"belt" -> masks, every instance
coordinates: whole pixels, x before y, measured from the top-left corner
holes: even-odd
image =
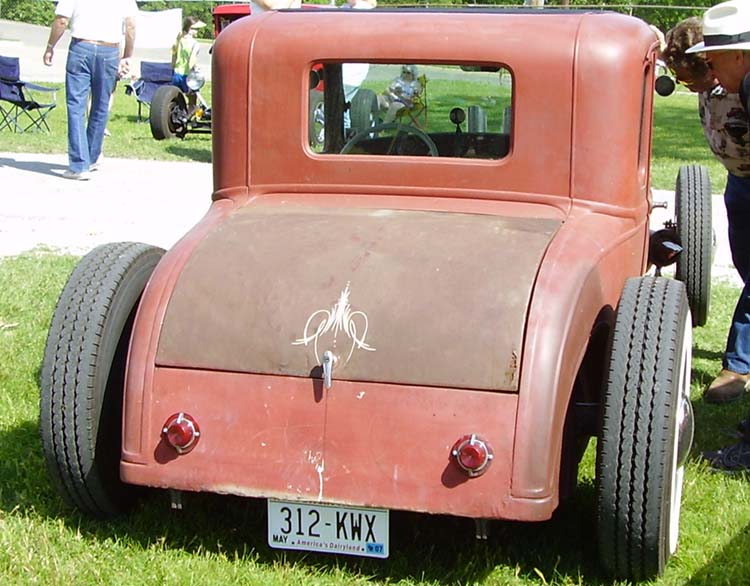
[[[95,40],[76,38],[75,40],[79,42],[83,42],[100,46],[112,47],[117,48],[119,47],[119,43],[107,42]]]

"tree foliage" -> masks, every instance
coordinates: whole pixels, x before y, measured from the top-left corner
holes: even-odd
[[[550,8],[582,8],[600,10],[612,10],[633,15],[666,31],[684,18],[695,15],[700,15],[718,0],[639,0],[632,1],[622,0],[545,0],[544,5]],[[54,3],[50,0],[0,0],[0,18],[48,26],[54,16]],[[139,8],[144,11],[155,11],[168,9],[181,8],[184,16],[196,16],[209,25],[200,31],[199,36],[210,39],[213,35],[212,20],[212,11],[215,6],[222,3],[217,1],[187,1],[155,0],[138,2]],[[524,0],[379,0],[379,6],[434,6],[487,5],[515,7],[522,6]],[[310,2],[320,3],[324,0],[304,0]],[[344,0],[336,0],[340,5]]]
[[[50,1],[18,0],[0,0],[0,18],[15,21],[43,25],[49,25],[54,17],[54,3]]]

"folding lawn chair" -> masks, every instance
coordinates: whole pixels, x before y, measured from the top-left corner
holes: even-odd
[[[422,88],[422,92],[414,98],[411,107],[406,107],[398,111],[395,118],[402,124],[410,124],[422,129],[427,129],[428,125],[427,94],[427,76],[423,74],[417,78]]]
[[[125,90],[127,95],[134,95],[138,104],[138,122],[144,121],[142,114],[142,109],[143,105],[149,108],[154,95],[157,89],[162,86],[172,84],[173,69],[171,63],[167,62],[158,62],[142,61],[140,68],[141,74],[140,78],[131,83],[127,84]]]
[[[52,88],[21,81],[19,59],[15,57],[0,56],[0,130],[8,129],[14,132],[22,133],[30,129],[51,131],[45,117],[56,107],[56,88]],[[45,94],[45,102],[40,101]]]

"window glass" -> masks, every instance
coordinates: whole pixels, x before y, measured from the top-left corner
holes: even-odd
[[[500,66],[413,64],[324,63],[313,66],[310,73],[308,143],[313,151],[324,154],[407,156],[431,156],[486,159],[499,159],[509,154],[512,120],[512,77],[508,70]]]

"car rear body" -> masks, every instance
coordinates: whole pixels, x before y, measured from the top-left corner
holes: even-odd
[[[217,38],[213,55],[214,200],[206,216],[160,261],[140,301],[130,346],[125,391],[121,475],[124,482],[175,489],[497,519],[540,520],[549,518],[558,504],[566,467],[565,442],[575,408],[600,388],[604,346],[625,279],[646,271],[650,204],[649,169],[655,38],[643,21],[611,13],[446,11],[439,12],[306,10],[270,13],[237,21]],[[489,160],[444,156],[366,156],[311,150],[308,138],[311,71],[362,62],[376,65],[414,63],[426,70],[437,64],[466,69],[499,67],[511,73],[512,90],[507,150]],[[491,446],[494,457],[484,473],[471,478],[456,463],[451,447],[467,434],[479,436]],[[192,450],[178,454],[163,438],[164,423],[175,413],[187,413],[200,425],[200,436]],[[335,360],[328,385],[322,376],[326,351]],[[310,30],[329,42],[306,42]]]

